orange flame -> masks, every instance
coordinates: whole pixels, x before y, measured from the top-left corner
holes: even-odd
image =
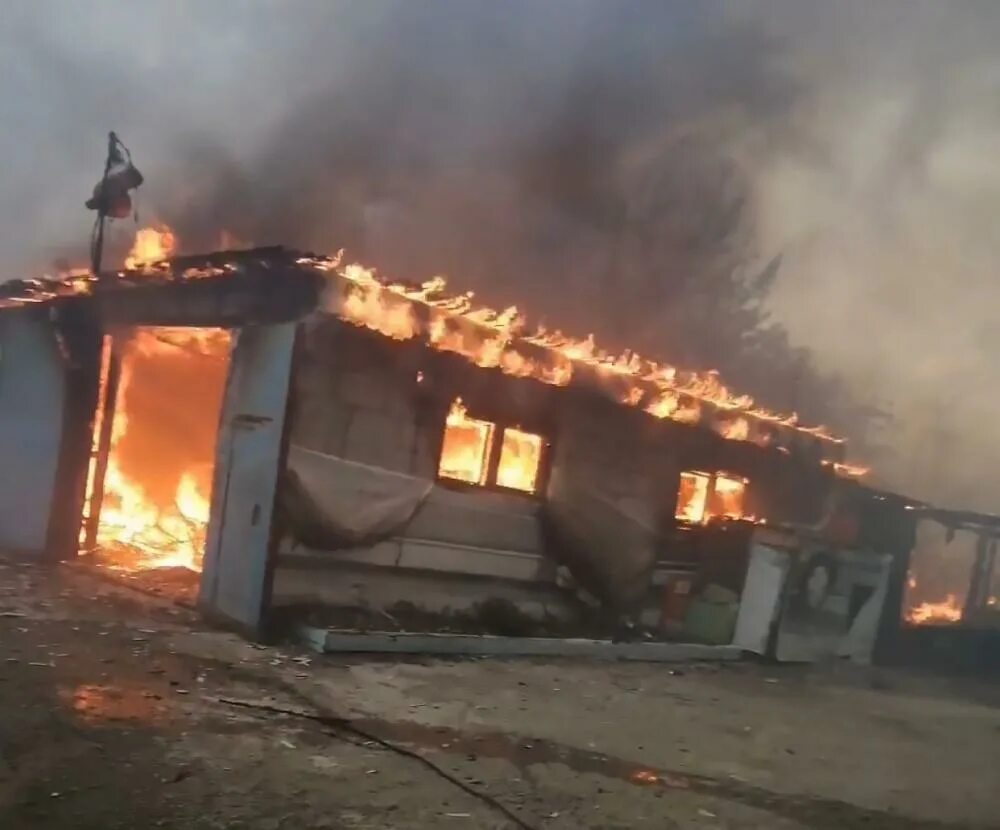
[[[498,428],[494,423],[470,418],[461,398],[456,398],[452,404],[447,418],[438,473],[442,477],[483,486],[490,477],[490,461]],[[544,442],[541,436],[512,427],[503,427],[499,454],[495,475],[495,482],[497,486],[533,493],[537,487]]]
[[[480,485],[484,484],[487,476],[489,455],[493,437],[494,427],[492,423],[469,418],[461,399],[457,398],[453,403],[446,420],[446,426],[439,467],[439,475],[443,477]]]
[[[961,621],[963,614],[963,610],[955,594],[949,593],[942,602],[923,602],[909,609],[906,614],[906,621],[918,625],[932,623],[955,623]]]
[[[535,492],[540,465],[543,443],[541,436],[509,427],[504,429],[496,480],[498,485],[531,493]]]
[[[168,258],[173,254],[176,248],[176,237],[172,230],[165,226],[144,228],[137,231],[133,246],[125,260],[125,269],[130,270],[136,270]]]
[[[733,440],[747,441],[749,435],[750,428],[749,421],[744,417],[738,417],[733,419],[721,422],[717,424],[717,430],[723,437]]]
[[[228,353],[229,335],[224,331],[209,329],[137,329],[124,347],[96,542],[117,568],[182,567],[200,571],[209,517],[214,435],[226,365],[217,359],[210,367],[204,358],[221,358]],[[169,405],[181,386],[185,392],[201,395],[185,410],[198,415],[192,419],[183,416],[166,435],[158,433],[157,417],[170,417]],[[191,387],[191,378],[197,376],[198,391]],[[183,435],[184,447],[175,442]]]
[[[606,384],[606,391],[628,405],[644,408],[649,414],[686,423],[697,423],[713,408],[740,415],[726,420],[725,436],[737,440],[747,440],[754,420],[780,425],[831,443],[844,443],[822,426],[802,427],[795,413],[781,414],[756,406],[750,396],[735,394],[723,384],[717,372],[681,372],[671,365],[649,360],[630,350],[615,355],[599,348],[592,334],[580,340],[540,325],[529,331],[524,317],[515,306],[501,311],[473,304],[473,292],[454,295],[446,293],[446,281],[438,276],[417,286],[380,280],[373,271],[357,264],[343,265],[340,254],[332,258],[302,257],[297,262],[340,278],[347,285],[347,296],[336,303],[335,312],[356,325],[368,327],[401,340],[423,335],[437,349],[459,353],[478,365],[521,377],[533,377],[548,384],[567,385],[575,375],[577,367],[589,366],[600,388],[603,378],[620,380]],[[862,468],[834,464],[835,471],[844,475],[862,475]],[[331,278],[331,293],[339,296],[342,287]],[[415,313],[415,303],[428,307],[426,312]],[[632,387],[622,391],[622,379]]]

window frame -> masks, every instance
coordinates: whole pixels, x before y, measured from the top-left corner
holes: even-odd
[[[551,469],[552,439],[542,432],[527,428],[508,418],[490,418],[468,405],[466,413],[470,419],[493,424],[490,444],[487,451],[484,480],[482,484],[441,475],[441,461],[447,429],[447,408],[440,426],[435,465],[435,483],[458,490],[468,491],[505,493],[535,500],[543,499]],[[541,440],[541,444],[534,490],[529,491],[496,483],[503,446],[503,439],[507,428],[527,434],[538,436]]]
[[[751,482],[748,477],[725,470],[710,471],[694,469],[683,469],[678,474],[677,483],[672,514],[672,518],[675,526],[687,528],[705,527],[714,521],[747,521],[747,499]],[[678,516],[682,484],[685,475],[704,477],[708,477],[708,484],[700,519],[696,521],[685,519]],[[713,500],[717,497],[717,482],[720,477],[725,479],[741,481],[744,486],[741,505],[741,515],[737,517],[722,515],[712,515]]]

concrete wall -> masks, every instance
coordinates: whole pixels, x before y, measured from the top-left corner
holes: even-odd
[[[677,479],[680,469],[675,449],[665,440],[661,424],[642,412],[622,407],[612,402],[586,397],[567,396],[567,400],[560,405],[554,449],[553,476],[596,490],[611,500],[618,509],[653,528],[661,527],[665,518],[672,516],[676,498]]]
[[[416,395],[416,370],[409,359],[410,351],[374,333],[357,329],[324,315],[317,315],[305,324],[305,332],[293,379],[292,442],[303,447],[354,461],[426,478],[432,478],[436,471],[435,435],[429,423],[420,421]]]
[[[0,314],[0,549],[41,555],[45,551],[61,442],[65,384],[62,361],[52,329],[45,319],[36,319],[29,311],[9,311]]]

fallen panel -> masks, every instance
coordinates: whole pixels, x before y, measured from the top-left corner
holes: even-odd
[[[688,643],[616,643],[602,640],[546,638],[525,638],[484,635],[380,632],[361,633],[353,631],[333,630],[304,626],[299,629],[302,639],[316,651],[328,653],[377,653],[513,657],[583,657],[595,659],[624,660],[647,662],[728,661],[741,659],[742,651],[734,646],[717,646]]]

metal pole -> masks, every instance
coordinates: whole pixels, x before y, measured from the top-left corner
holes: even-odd
[[[94,437],[92,449],[96,459],[87,516],[84,520],[83,546],[85,550],[93,550],[97,543],[97,535],[104,493],[104,484],[111,446],[112,431],[121,373],[121,356],[113,335],[105,330],[109,352],[107,373],[102,398],[98,403],[100,410],[100,430]],[[118,138],[112,130],[108,137],[108,147],[98,206],[97,226],[92,251],[92,275],[100,281],[103,252],[105,224],[108,204],[106,189],[108,178],[117,152]]]
[[[118,142],[116,134],[111,130],[108,137],[108,146],[105,166],[100,188],[100,197],[98,201],[98,213],[96,233],[92,251],[92,274],[96,277],[100,276],[102,262],[107,202],[107,195],[106,191],[108,179],[115,155]]]

